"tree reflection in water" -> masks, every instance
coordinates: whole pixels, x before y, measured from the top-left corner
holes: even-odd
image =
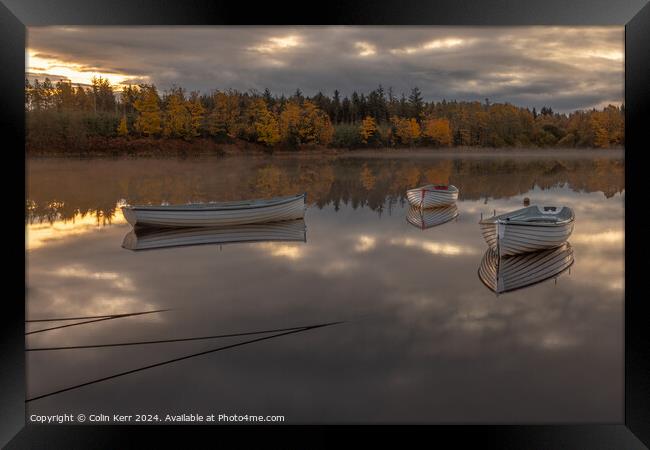
[[[77,217],[94,216],[97,224],[110,224],[116,215],[118,201],[134,204],[152,204],[234,200],[287,195],[307,191],[309,203],[320,208],[333,203],[336,210],[341,203],[355,208],[366,207],[381,213],[383,208],[405,203],[405,190],[425,183],[451,183],[460,188],[460,200],[493,199],[506,198],[522,194],[536,186],[544,190],[565,185],[574,191],[585,192],[601,191],[608,198],[624,190],[624,160],[620,157],[589,157],[589,152],[585,151],[586,158],[440,157],[419,159],[346,157],[326,156],[205,158],[188,160],[163,159],[113,160],[33,160],[28,163],[28,200],[26,206],[26,223],[69,221]]]

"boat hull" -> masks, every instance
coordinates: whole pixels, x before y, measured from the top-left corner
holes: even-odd
[[[428,186],[424,186],[419,188],[413,189],[407,191],[407,199],[411,205],[420,208],[434,208],[453,204],[458,198],[458,189],[454,186],[449,185],[448,190],[435,190]]]
[[[122,211],[127,221],[133,226],[174,227],[213,227],[265,223],[299,219],[304,218],[305,204],[305,194],[297,196],[286,197],[264,201],[255,201],[235,203],[224,203],[170,206],[130,206],[122,207]]]
[[[569,238],[573,231],[574,225],[574,218],[573,211],[565,207],[561,209],[556,213],[550,212],[544,212],[536,205],[494,217],[484,219],[479,222],[483,237],[487,244],[501,256],[514,255],[554,248],[563,245]],[[556,207],[545,207],[555,211]]]
[[[140,228],[131,230],[124,238],[122,247],[131,250],[143,250],[213,244],[224,244],[262,242],[306,242],[306,227],[303,219],[294,220],[271,223],[238,225],[229,227],[202,227],[180,228]]]
[[[418,207],[411,206],[407,212],[407,221],[412,225],[423,230],[443,224],[452,220],[457,217],[459,213],[456,205],[454,204],[448,206],[428,209],[422,209]]]
[[[572,222],[555,226],[542,226],[528,225],[508,224],[500,222],[481,223],[481,231],[485,241],[492,249],[498,252],[501,256],[514,255],[548,249],[563,245],[569,238],[572,233],[574,224],[572,220]]]
[[[530,286],[558,276],[569,268],[574,263],[574,252],[570,244],[566,243],[553,249],[519,255],[500,257],[494,249],[489,248],[483,257],[478,272],[479,278],[488,288],[497,293],[502,293]]]

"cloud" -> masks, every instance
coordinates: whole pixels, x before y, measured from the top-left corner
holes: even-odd
[[[375,46],[367,42],[357,42],[356,44],[355,42],[355,47],[359,49],[359,56],[371,56],[375,54],[376,54],[376,50]]]
[[[59,74],[54,67],[63,63],[78,71],[112,74],[118,84],[150,79],[164,90],[175,84],[206,92],[216,89],[262,90],[268,87],[273,93],[289,95],[299,88],[309,96],[321,91],[331,95],[336,88],[344,95],[350,95],[353,91],[368,92],[380,84],[399,95],[417,85],[427,100],[455,99],[460,100],[482,100],[487,97],[493,102],[507,102],[530,107],[550,106],[559,111],[596,107],[609,103],[623,103],[624,43],[624,27],[371,27],[363,26],[273,27],[152,26],[148,27],[30,27],[28,31],[28,48],[33,61],[28,61],[30,71]]]

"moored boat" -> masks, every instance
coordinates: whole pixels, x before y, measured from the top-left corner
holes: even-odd
[[[422,209],[418,207],[411,206],[407,212],[407,221],[412,225],[423,230],[443,224],[452,220],[457,217],[459,213],[456,204],[446,206],[437,208],[426,209]]]
[[[486,286],[496,293],[502,293],[530,286],[558,276],[569,268],[574,262],[574,250],[568,242],[558,247],[552,249],[518,255],[499,257],[495,249],[489,248],[484,255],[478,270],[479,277]]]
[[[204,227],[227,226],[273,222],[300,219],[304,217],[306,193],[292,196],[256,200],[189,204],[184,205],[136,206],[125,206],[121,208],[126,220],[133,226],[178,227]]]
[[[458,198],[459,191],[454,185],[436,185],[430,184],[407,191],[407,198],[410,204],[413,206],[421,208],[433,208],[453,204]]]
[[[153,228],[148,227],[133,229],[124,236],[122,247],[131,250],[143,250],[211,244],[224,244],[262,242],[306,242],[306,226],[303,219],[259,224],[249,224],[226,227]]]
[[[512,255],[553,248],[560,246],[567,241],[573,230],[575,217],[572,209],[565,207],[546,206],[542,207],[535,205],[500,215],[483,219],[479,222],[483,236],[487,244],[501,256]]]

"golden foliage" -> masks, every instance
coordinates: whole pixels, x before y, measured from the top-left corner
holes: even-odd
[[[624,138],[624,128],[623,117],[618,108],[612,105],[609,105],[601,111],[595,111],[591,114],[590,123],[591,128],[594,134],[594,146],[601,148],[606,148],[612,145],[618,145],[623,144]]]
[[[363,143],[368,143],[368,140],[372,138],[378,132],[377,124],[374,118],[368,115],[362,122],[360,127],[360,131],[361,139]]]
[[[120,121],[117,130],[118,135],[123,137],[128,135],[128,129],[126,116],[124,115]]]
[[[240,130],[240,119],[241,111],[239,105],[239,95],[235,92],[223,93],[225,92],[216,92],[214,95],[214,101],[215,105],[214,109],[210,115],[208,121],[208,130],[211,135],[226,135],[232,138],[237,137]]]
[[[429,119],[424,122],[423,127],[422,135],[432,141],[435,145],[442,146],[450,146],[452,139],[452,134],[449,119]]]
[[[277,144],[280,140],[280,129],[278,120],[275,114],[268,110],[266,103],[263,99],[255,99],[252,104],[252,115],[254,123],[254,127],[257,137],[257,141],[270,146]]]
[[[365,96],[353,96],[353,101],[330,98],[319,93],[311,99],[299,93],[288,101],[283,97],[275,97],[267,90],[261,95],[255,92],[242,93],[232,90],[205,95],[193,92],[187,101],[182,88],[174,88],[172,92],[181,98],[167,98],[161,103],[154,85],[124,86],[118,98],[108,80],[96,77],[90,87],[74,86],[68,81],[53,82],[47,78],[42,82],[25,80],[28,145],[45,148],[54,143],[65,148],[72,146],[83,148],[89,136],[106,136],[108,127],[112,129],[112,135],[124,136],[132,132],[146,136],[158,135],[164,129],[165,135],[190,139],[202,135],[236,138],[271,145],[281,143],[296,146],[303,144],[327,145],[334,141],[336,146],[352,148],[365,144],[384,146],[410,146],[422,144],[493,147],[608,147],[624,145],[624,106],[609,105],[603,109],[579,110],[569,113],[554,113],[551,108],[543,107],[540,112],[509,104],[472,101],[426,102],[414,90],[410,104],[384,95],[382,88]],[[123,114],[127,117],[126,133],[120,123]],[[79,121],[78,125],[70,126],[69,120]]]
[[[160,133],[161,129],[161,114],[159,105],[160,99],[154,86],[148,86],[143,89],[142,95],[134,103],[134,108],[138,111],[139,115],[136,121],[135,127],[137,131],[147,136],[151,136]]]
[[[164,123],[163,134],[166,137],[181,137],[186,138],[191,135],[191,116],[186,106],[183,98],[178,93],[170,96],[166,110],[165,125]]]
[[[292,143],[299,139],[300,132],[301,114],[300,107],[296,102],[288,102],[280,115],[280,119],[279,124],[282,141],[286,143]]]
[[[421,132],[420,126],[414,118],[409,119],[397,117],[390,117],[395,131],[395,135],[398,139],[400,143],[408,145],[413,145],[420,136]]]
[[[311,101],[306,100],[303,103],[302,117],[300,129],[300,134],[301,142],[308,143],[316,143],[325,145],[330,142],[333,135],[333,129],[329,117]]]
[[[331,141],[333,134],[333,128],[328,116],[313,103],[307,100],[301,105],[293,101],[286,104],[280,115],[279,125],[282,141],[291,145],[310,144],[317,144],[326,145]]]
[[[205,109],[198,98],[198,97],[189,102],[188,107],[191,119],[190,126],[191,136],[195,137],[200,135],[200,129],[202,128],[205,117]]]

